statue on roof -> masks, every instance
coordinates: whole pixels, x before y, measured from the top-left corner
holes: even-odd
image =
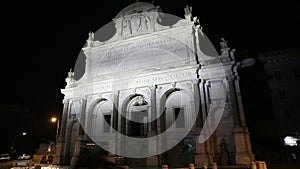
[[[87,47],[93,47],[94,39],[94,33],[90,31],[88,35],[89,36],[87,40]]]
[[[191,7],[187,5],[186,6],[184,9],[185,14],[184,15],[186,19],[191,19],[192,15],[192,7]]]
[[[229,48],[228,43],[227,39],[226,41],[225,38],[221,38],[221,42],[220,43],[221,49],[224,49]]]
[[[198,31],[199,29],[199,31],[203,37],[204,34],[203,31],[203,27],[201,25],[199,20],[197,16],[195,17],[193,17],[194,29],[195,27]]]
[[[66,79],[65,80],[66,84],[67,82],[66,88],[70,88],[74,87],[74,85],[76,81],[74,77],[74,73],[71,68],[70,71],[69,70],[68,75]]]
[[[192,7],[188,6],[187,4],[185,8],[184,7],[185,15],[191,15],[192,13]]]
[[[132,34],[132,27],[131,18],[125,17],[124,17],[123,24],[122,35],[128,35]]]

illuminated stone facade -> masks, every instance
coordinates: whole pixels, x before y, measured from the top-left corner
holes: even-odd
[[[221,56],[214,50],[211,44],[202,42],[207,41],[197,18],[193,16],[189,7],[185,7],[185,19],[182,19],[170,26],[164,26],[159,23],[164,16],[159,12],[160,8],[148,3],[139,2],[129,6],[123,10],[113,19],[116,31],[112,38],[104,42],[95,40],[97,33],[90,33],[86,45],[83,49],[86,59],[85,74],[78,80],[74,80],[74,72],[69,72],[66,82],[67,86],[61,91],[65,96],[60,135],[57,145],[57,156],[53,163],[76,165],[84,153],[89,151],[89,146],[103,142],[113,146],[112,151],[118,152],[133,144],[137,146],[129,151],[142,149],[153,156],[145,158],[124,158],[127,166],[159,166],[166,164],[173,166],[187,166],[190,162],[199,165],[217,163],[221,165],[227,165],[240,164],[249,165],[253,158],[248,132],[245,122],[240,92],[238,71],[243,65],[234,59],[234,50],[230,49],[224,39],[221,43]],[[224,110],[220,116],[221,120],[216,120],[216,129],[210,128],[212,132],[204,143],[199,143],[198,137],[205,127],[206,122],[216,117],[208,114],[215,103],[224,103]],[[119,132],[130,137],[143,138],[159,135],[168,129],[167,139],[160,138],[155,140],[159,144],[153,144],[149,141],[137,144],[133,142],[126,142],[120,146],[120,140],[116,139],[115,132]],[[177,141],[173,148],[164,153],[160,153],[165,147],[161,146],[164,141],[168,144],[172,144]],[[114,164],[116,159],[114,153],[106,153],[104,158]],[[190,126],[188,133],[181,141],[176,138]],[[180,116],[183,120],[178,123],[174,120]],[[222,92],[226,93],[224,98]]]

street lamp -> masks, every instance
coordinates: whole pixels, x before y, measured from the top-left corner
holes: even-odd
[[[59,124],[60,126],[59,122],[60,123],[58,118],[57,117],[53,117],[49,120],[53,123],[56,123],[56,142],[57,142],[59,135]]]
[[[14,146],[15,142],[18,137],[27,135],[27,132],[22,132],[22,133],[15,135],[12,141],[11,148],[11,153],[10,151],[11,155],[11,156],[15,153]]]

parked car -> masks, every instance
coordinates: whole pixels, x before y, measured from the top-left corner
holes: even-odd
[[[9,161],[11,159],[9,154],[0,154],[0,161]]]
[[[27,154],[24,154],[20,156],[19,155],[18,160],[27,160],[31,158],[31,156]]]

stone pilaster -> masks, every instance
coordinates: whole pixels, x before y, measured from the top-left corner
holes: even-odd
[[[74,152],[71,159],[70,166],[71,169],[74,169],[78,167],[79,160],[80,156],[81,148],[81,143],[84,139],[84,137],[80,135],[76,137],[74,141]]]
[[[60,127],[61,125],[59,137],[56,144],[56,155],[55,155],[53,160],[53,164],[64,164],[66,156],[65,152],[66,144],[66,137],[65,135],[67,119],[69,105],[69,101],[68,100],[64,100],[63,103],[64,104],[62,116],[61,120],[60,120],[61,122]]]
[[[245,120],[244,115],[243,107],[241,97],[239,83],[239,77],[237,73],[237,66],[233,66],[233,75],[228,79],[231,103],[233,112],[234,120],[234,129],[233,129],[235,145],[235,162],[236,164],[245,165],[250,165],[251,161],[255,160],[254,159],[254,156],[251,149],[251,145],[248,131]]]
[[[251,150],[250,140],[249,135],[249,133],[247,129],[239,128],[234,128],[234,136],[236,152],[235,153],[235,163],[241,165],[248,165],[254,160],[254,156]]]

